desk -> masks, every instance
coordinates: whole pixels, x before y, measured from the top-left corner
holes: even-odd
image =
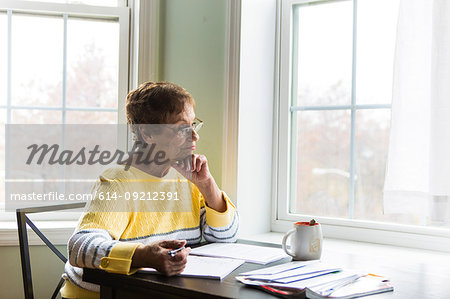
[[[89,282],[101,285],[101,298],[106,299],[131,298],[136,299],[147,298],[242,298],[247,299],[272,298],[278,298],[266,293],[246,286],[236,281],[235,278],[239,273],[254,270],[271,265],[275,265],[291,261],[291,258],[287,258],[265,265],[246,263],[240,266],[221,281],[219,280],[179,277],[167,277],[160,275],[137,273],[130,276],[108,273],[104,271],[95,269],[84,269],[83,280]],[[239,240],[238,243],[262,245],[273,247],[282,247],[273,244]]]
[[[226,298],[242,298],[246,299],[261,298],[278,298],[261,291],[245,286],[234,279],[240,273],[278,264],[290,261],[290,257],[282,260],[264,266],[255,264],[245,263],[221,281],[178,277],[167,277],[149,274],[137,274],[130,276],[109,273],[99,270],[85,269],[83,280],[101,285],[101,298]],[[322,261],[347,268],[370,271],[389,277],[394,285],[394,292],[387,293],[366,297],[372,299],[394,299],[426,298],[439,299],[450,298],[450,263],[438,264],[434,263],[426,264],[412,260],[407,260],[391,255],[391,259],[386,258],[381,251],[377,257],[349,246],[348,251],[327,251],[325,246]],[[262,245],[273,247],[281,247],[273,244],[238,240],[239,243]]]

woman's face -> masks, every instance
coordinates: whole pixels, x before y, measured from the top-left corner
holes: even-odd
[[[192,125],[195,119],[195,113],[192,105],[186,104],[184,110],[179,114],[170,116],[169,119],[168,124],[160,125],[160,133],[154,134],[149,138],[148,137],[144,138],[147,143],[151,144],[155,144],[155,151],[163,151],[166,157],[172,161],[177,160],[182,160],[191,155],[196,148],[196,143],[199,139],[199,135],[192,129]],[[189,131],[185,128],[191,129]]]

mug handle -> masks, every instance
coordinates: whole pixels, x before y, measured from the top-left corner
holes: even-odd
[[[289,232],[288,231],[286,235],[284,235],[282,242],[282,247],[285,252],[289,255],[293,257],[295,257],[295,255],[287,249],[286,242],[289,236],[296,231],[295,227],[293,230],[292,228]]]

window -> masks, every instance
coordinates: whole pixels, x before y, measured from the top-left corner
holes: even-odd
[[[47,1],[56,3],[49,3],[30,1],[8,1],[0,7],[0,89],[2,93],[0,97],[0,121],[2,125],[0,145],[1,163],[0,206],[4,211],[5,177],[5,144],[8,144],[8,138],[5,134],[4,124],[116,124],[123,121],[123,116],[118,113],[123,107],[128,88],[128,59],[129,23],[128,8],[124,7],[124,1],[88,1]],[[1,216],[10,217],[3,212]]]
[[[415,215],[383,214],[383,188],[389,139],[391,108],[393,65],[399,0],[354,0],[332,1],[282,0],[280,12],[279,49],[279,86],[277,168],[276,192],[277,198],[276,221],[295,220],[303,218],[318,217],[324,224],[371,228],[377,227],[396,231],[402,226],[407,232],[409,225],[425,225],[424,219]]]

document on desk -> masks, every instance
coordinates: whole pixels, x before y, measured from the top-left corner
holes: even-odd
[[[348,299],[386,292],[392,291],[393,287],[386,278],[372,274],[365,274],[352,270],[344,269],[323,263],[319,261],[312,261],[310,262],[293,262],[248,272],[241,273],[235,278],[240,282],[247,285],[251,285],[268,291],[276,295],[282,292],[288,298],[288,294],[298,298],[302,295],[308,298],[322,299],[331,298]]]
[[[240,260],[224,258],[216,258],[210,257],[196,256],[188,255],[186,267],[180,276],[187,277],[201,278],[212,279],[222,279],[244,263],[244,261]],[[141,268],[138,272],[144,273],[159,274],[159,272],[152,268]]]
[[[242,273],[238,276],[244,276],[246,280],[259,281],[265,283],[274,283],[287,284],[329,274],[334,273],[338,273],[342,271],[342,268],[332,266],[316,261],[315,263],[293,262],[285,264],[283,268],[277,266],[250,272]],[[261,272],[261,270],[266,270],[266,272]]]
[[[242,273],[238,274],[241,276],[266,275],[272,275],[277,274],[291,270],[304,267],[310,264],[315,264],[321,262],[318,260],[313,260],[311,261],[294,261],[270,267],[263,268],[247,272]]]
[[[353,271],[344,270],[340,272],[336,272],[328,273],[317,276],[310,277],[305,279],[295,280],[295,279],[290,282],[282,282],[259,280],[255,280],[248,276],[237,276],[235,279],[247,285],[252,285],[256,286],[261,285],[267,285],[275,287],[275,286],[302,289],[315,286],[320,285],[327,283],[332,283],[355,277],[356,273]]]
[[[360,275],[355,279],[339,282],[331,286],[327,285],[323,286],[322,285],[309,287],[306,290],[306,294],[307,298],[318,299],[333,298],[338,299],[345,299],[356,298],[366,296],[393,291],[393,287],[389,280],[384,277],[372,274],[367,274],[365,275]]]
[[[266,247],[253,245],[232,243],[212,243],[203,246],[192,249],[190,254],[195,255],[215,257],[229,258],[243,260],[247,262],[259,264],[265,264],[276,261],[289,256],[280,248]]]

